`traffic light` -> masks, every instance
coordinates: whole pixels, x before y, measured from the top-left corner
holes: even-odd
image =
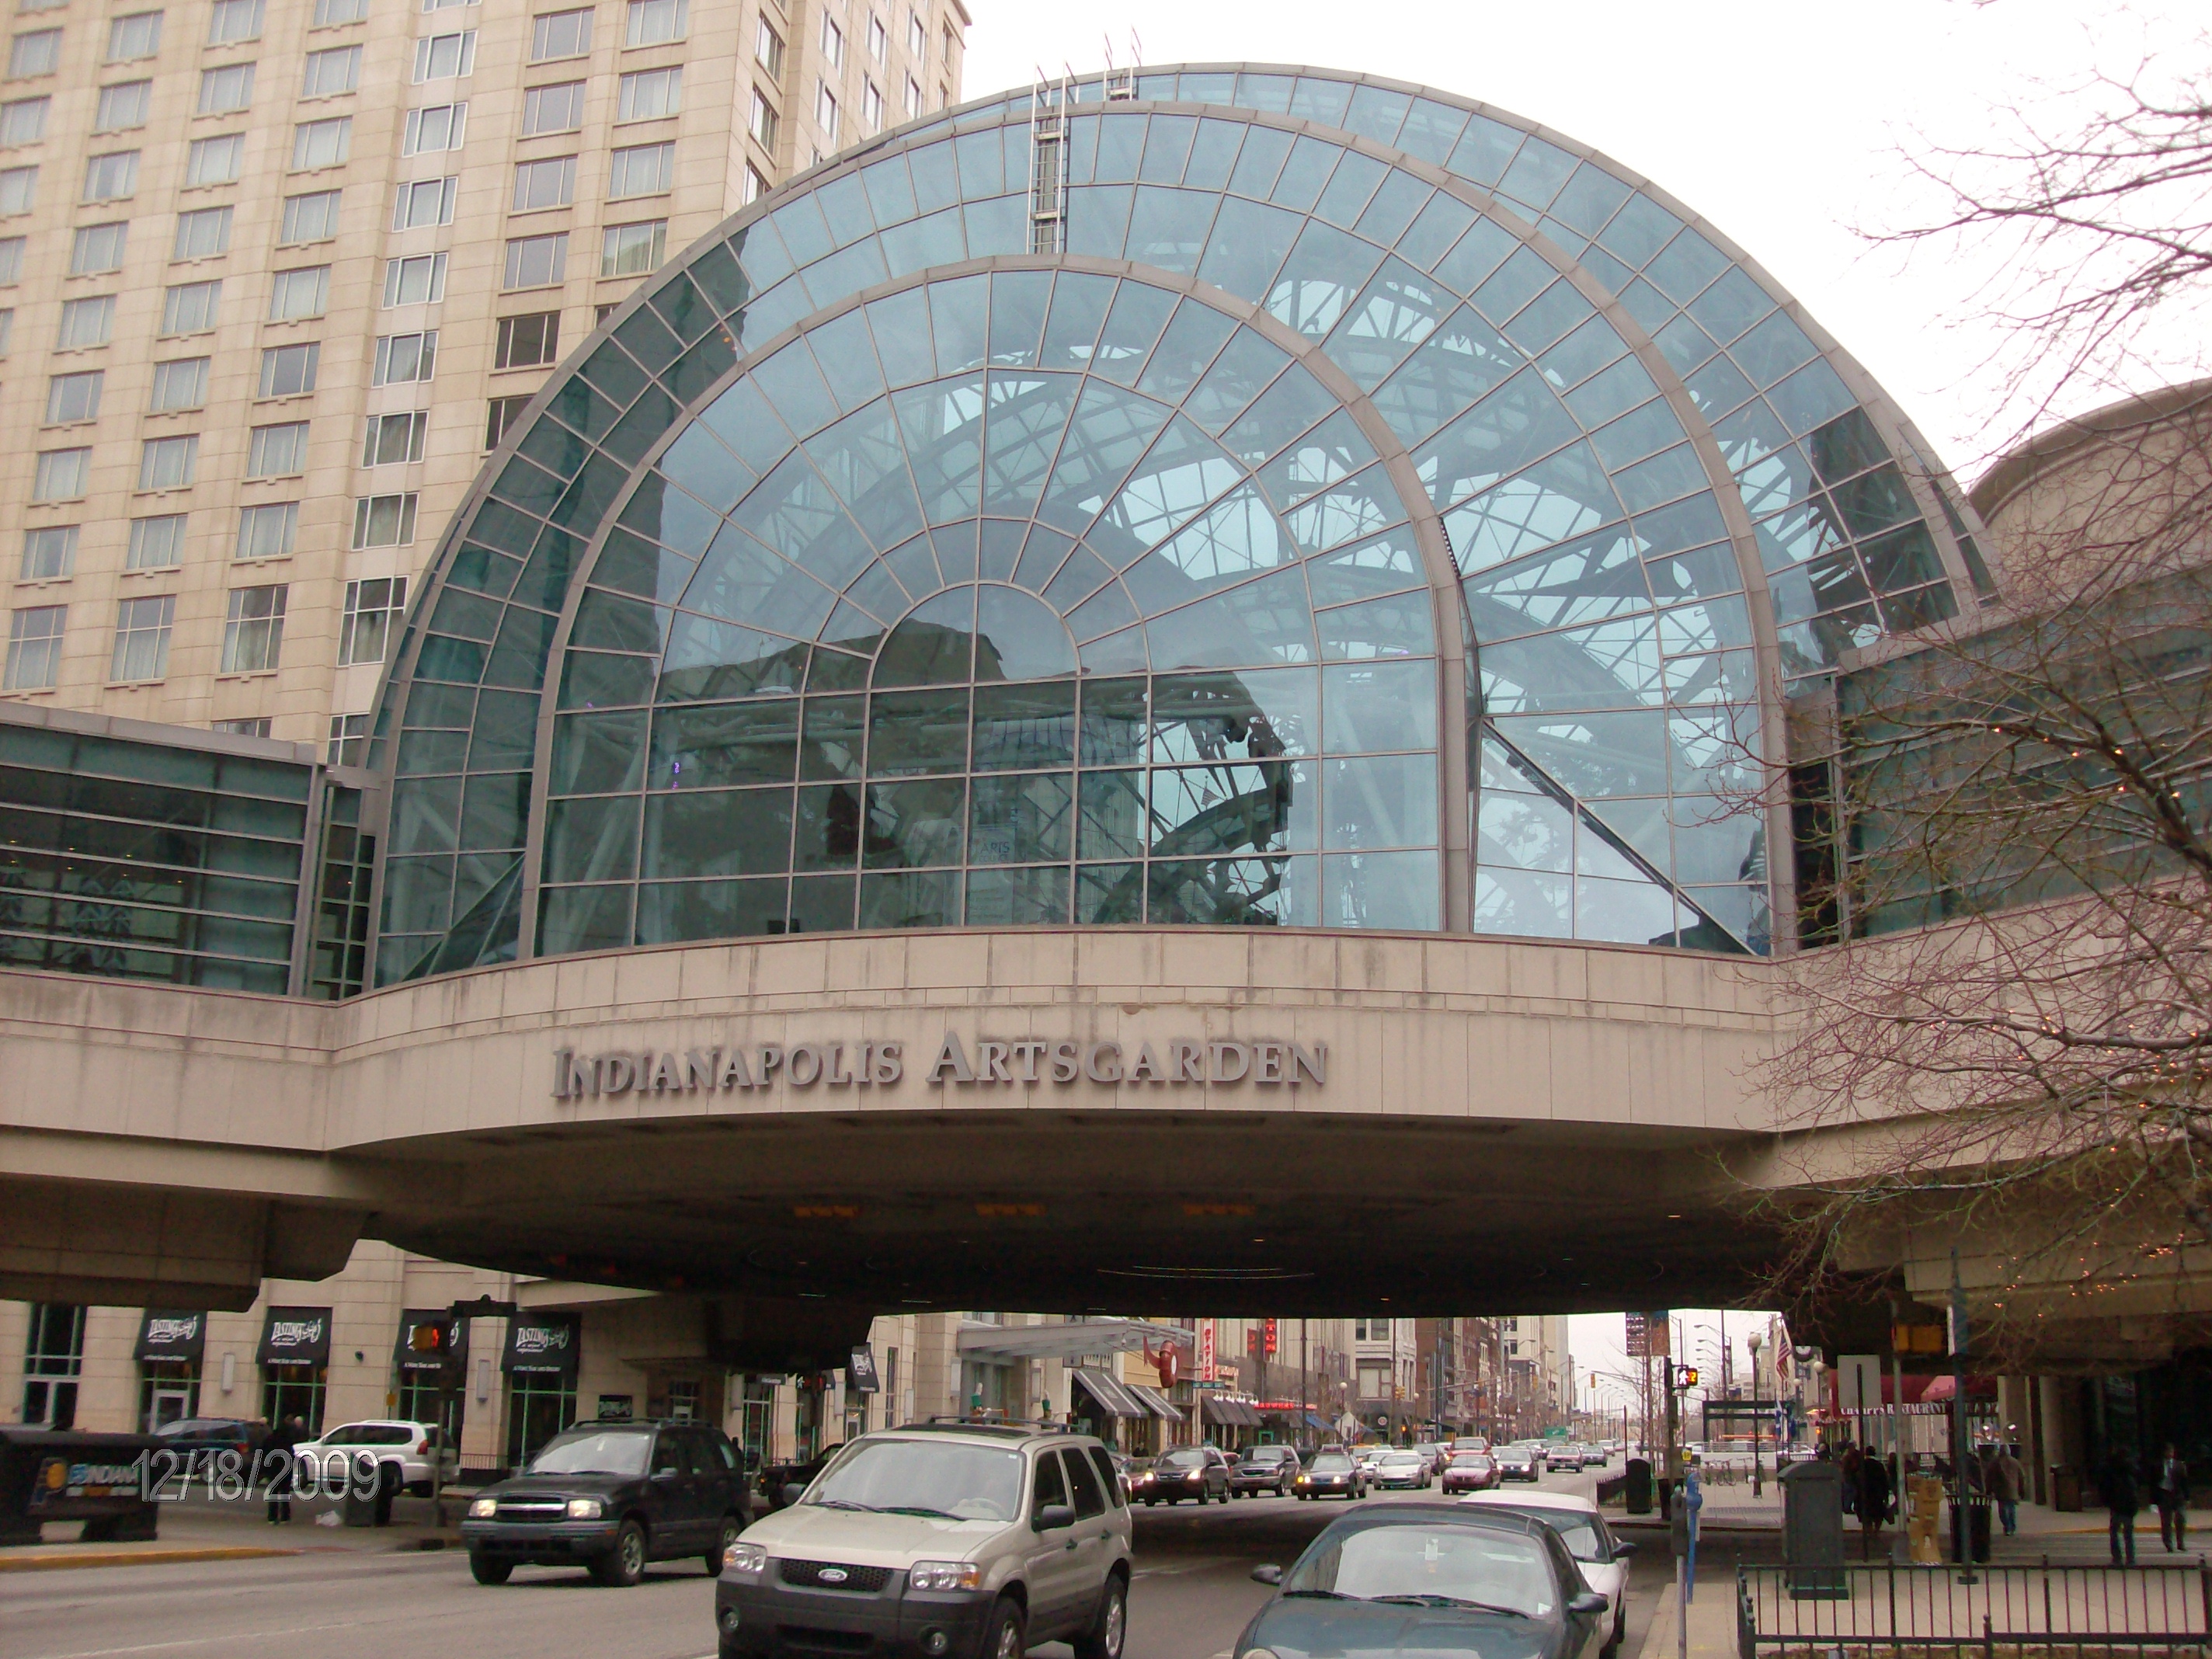
[[[1678,1389],[1686,1391],[1698,1387],[1699,1371],[1698,1366],[1685,1364],[1679,1367]]]

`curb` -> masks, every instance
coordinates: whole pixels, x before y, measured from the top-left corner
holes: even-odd
[[[67,1554],[46,1554],[33,1556],[0,1556],[0,1573],[198,1562],[291,1556],[304,1553],[296,1549],[248,1547],[188,1547],[140,1552],[109,1550]]]

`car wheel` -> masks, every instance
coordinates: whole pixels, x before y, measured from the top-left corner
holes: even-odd
[[[646,1538],[642,1528],[634,1521],[626,1521],[619,1527],[612,1549],[592,1562],[592,1576],[603,1585],[616,1587],[635,1586],[641,1579],[647,1559]]]
[[[729,1551],[736,1541],[742,1529],[740,1520],[736,1516],[728,1516],[723,1519],[719,1530],[715,1545],[706,1553],[704,1559],[708,1575],[712,1577],[719,1577]]]
[[[472,1576],[478,1584],[496,1586],[507,1583],[512,1574],[514,1564],[510,1562],[495,1560],[479,1552],[470,1552],[470,1565]]]
[[[1118,1571],[1108,1575],[1097,1613],[1091,1629],[1071,1641],[1077,1659],[1121,1659],[1127,1630],[1127,1583]]]
[[[1001,1598],[994,1607],[981,1647],[981,1659],[1022,1659],[1025,1650],[1024,1620],[1020,1607],[1011,1600]]]

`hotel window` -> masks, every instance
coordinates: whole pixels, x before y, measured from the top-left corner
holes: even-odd
[[[306,244],[334,238],[338,228],[341,191],[334,190],[286,197],[280,227],[279,246]]]
[[[365,759],[369,718],[367,714],[331,715],[329,724],[325,764],[331,766],[360,766]]]
[[[317,28],[342,26],[364,21],[368,14],[368,0],[315,0],[310,27]]]
[[[406,116],[403,144],[403,155],[457,150],[462,147],[468,106],[465,101],[409,111]]]
[[[880,19],[872,14],[869,17],[866,33],[868,51],[871,58],[879,65],[886,61],[888,48],[888,32]]]
[[[398,577],[349,581],[344,594],[337,661],[339,666],[381,662],[396,642],[406,602],[407,578]]]
[[[884,102],[881,91],[872,80],[864,82],[862,99],[862,118],[865,128],[871,132],[880,130],[883,125],[884,111]]]
[[[126,557],[126,568],[133,570],[170,568],[180,564],[188,515],[179,514],[141,518],[131,520]]]
[[[20,580],[53,580],[69,576],[73,571],[79,526],[74,525],[46,526],[26,530],[19,572]]]
[[[95,420],[99,412],[104,381],[104,371],[92,370],[50,376],[45,416],[46,424],[64,424]]]
[[[754,138],[763,149],[772,152],[775,147],[779,119],[777,112],[758,89],[753,92],[750,131]]]
[[[417,411],[369,416],[366,425],[362,465],[367,466],[419,462],[423,459],[427,424],[427,412]]]
[[[956,42],[952,27],[948,22],[941,27],[940,63],[949,67],[955,51]]]
[[[842,30],[825,10],[822,18],[820,41],[822,54],[834,70],[842,70],[844,64],[845,41]]]
[[[274,670],[279,666],[288,592],[284,585],[270,585],[230,590],[219,672],[244,673]]]
[[[12,327],[15,313],[12,307],[0,308],[0,357],[4,357],[8,353],[12,337]]]
[[[611,200],[662,193],[672,186],[674,143],[670,141],[654,144],[619,149],[612,152],[608,194]]]
[[[622,75],[618,82],[617,122],[662,118],[677,114],[681,107],[682,69],[678,66]]]
[[[351,117],[341,117],[295,125],[291,166],[294,171],[309,170],[343,164],[349,155]]]
[[[666,221],[605,227],[603,232],[602,251],[599,275],[603,278],[638,275],[652,270],[660,264],[665,255]]]
[[[486,453],[496,449],[511,424],[520,416],[530,402],[533,394],[524,393],[496,398],[489,399],[483,448]]]
[[[438,336],[436,330],[380,337],[376,342],[372,386],[429,382],[433,377]]]
[[[496,331],[495,367],[495,370],[548,365],[556,362],[559,353],[560,314],[557,311],[500,318]]]
[[[425,37],[416,41],[412,78],[416,85],[440,79],[465,76],[471,73],[477,35],[473,30]]]
[[[189,487],[195,480],[198,439],[197,434],[179,434],[143,441],[137,487],[141,490],[156,490]]]
[[[904,112],[908,118],[917,117],[924,112],[924,95],[921,85],[911,76],[905,78],[904,89]]]
[[[826,82],[817,80],[817,93],[816,119],[817,126],[826,140],[834,145],[838,138],[840,108],[835,94]]]
[[[353,93],[358,89],[362,49],[358,44],[309,52],[305,60],[301,94],[303,98],[325,97]]]
[[[747,162],[742,188],[742,204],[749,204],[767,193],[770,188],[768,182],[757,167]]]
[[[0,146],[16,146],[32,143],[42,140],[51,99],[42,96],[9,101],[0,105]]]
[[[628,0],[626,25],[626,45],[633,48],[682,40],[686,33],[688,16],[688,0]]]
[[[3,689],[9,691],[48,689],[58,684],[60,649],[65,627],[66,606],[19,608],[11,617]]]
[[[234,553],[236,561],[247,561],[287,556],[294,551],[297,529],[298,502],[282,502],[246,507],[241,509]]]
[[[424,14],[479,3],[479,0],[422,0],[418,9]]]
[[[114,307],[113,295],[99,295],[64,301],[62,307],[57,340],[57,349],[86,349],[106,345],[111,337]]]
[[[184,260],[218,256],[229,251],[233,209],[227,205],[184,212],[178,215],[172,258]]]
[[[0,285],[12,285],[21,281],[27,238],[18,235],[0,239]],[[9,314],[12,317],[12,308]]]
[[[306,470],[310,422],[302,421],[255,427],[252,428],[246,478],[259,479],[298,476]]]
[[[149,411],[161,414],[203,408],[206,403],[210,359],[198,357],[155,363]]]
[[[574,155],[520,162],[515,168],[510,210],[520,212],[568,206],[574,200],[576,159]]]
[[[52,28],[15,34],[11,40],[8,68],[9,78],[28,78],[54,72],[58,65],[62,29]],[[118,19],[112,29],[119,30],[124,24],[137,21],[134,19]],[[155,25],[155,39],[158,41],[159,14],[151,14]],[[124,61],[111,46],[109,62]],[[151,53],[137,53],[133,56],[144,56]]]
[[[250,107],[254,83],[255,65],[252,63],[217,67],[202,71],[196,112],[201,115],[234,113]]]
[[[175,600],[173,593],[121,600],[120,604],[110,680],[118,682],[159,680],[165,676]]]
[[[528,88],[526,93],[522,136],[526,137],[580,130],[584,111],[585,82],[576,82]]]
[[[135,194],[140,153],[133,150],[90,157],[87,162],[82,200],[88,203],[126,199]]]
[[[100,88],[94,126],[94,133],[106,133],[143,128],[147,123],[150,100],[150,82],[143,80],[112,84]]]
[[[160,332],[164,338],[210,331],[216,325],[222,284],[219,279],[170,286],[165,290],[163,314]]]
[[[216,733],[264,738],[270,737],[272,725],[271,716],[221,719],[211,723],[210,730]]]
[[[565,280],[565,264],[568,246],[567,233],[511,240],[507,242],[503,289],[509,290],[555,285]]]
[[[322,316],[327,307],[330,267],[326,265],[279,271],[274,274],[268,319],[271,321],[298,320]]]
[[[352,544],[354,550],[411,545],[414,532],[417,496],[412,492],[359,498],[356,502]]]
[[[228,134],[193,140],[189,146],[185,179],[185,187],[210,186],[236,182],[240,173],[244,144],[243,134]]]
[[[397,188],[391,228],[396,231],[451,224],[453,219],[458,179],[450,177],[402,183]]]
[[[756,40],[756,61],[768,74],[772,80],[780,80],[783,71],[785,48],[783,40],[763,17],[758,20]]]
[[[541,15],[533,18],[530,60],[532,64],[587,56],[591,49],[593,13],[590,8]]]
[[[443,300],[447,255],[435,254],[386,260],[383,304],[386,308],[401,305],[439,302]]]
[[[909,8],[908,18],[908,51],[919,64],[926,60],[927,46],[927,37],[925,26],[918,12]]]
[[[0,169],[0,215],[19,214],[30,212],[33,206],[39,168],[35,166]]]
[[[40,453],[36,459],[32,495],[33,502],[50,502],[81,499],[86,495],[88,484],[90,447],[81,447]]]
[[[319,362],[319,342],[305,342],[264,348],[261,356],[258,396],[263,398],[279,398],[313,392],[317,386]]]
[[[263,0],[216,0],[211,11],[210,28],[206,44],[211,46],[230,45],[258,39],[262,33]]]

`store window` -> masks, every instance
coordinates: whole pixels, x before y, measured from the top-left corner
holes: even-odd
[[[75,1425],[78,1382],[82,1369],[85,1308],[78,1304],[33,1304],[31,1307],[23,1370],[25,1381],[21,1419],[25,1425],[65,1430]]]
[[[257,1356],[262,1376],[261,1419],[275,1426],[296,1418],[307,1436],[318,1436],[322,1431],[331,1341],[331,1311],[328,1308],[271,1307],[266,1312],[263,1338]]]
[[[510,1320],[502,1366],[508,1376],[506,1462],[510,1469],[521,1467],[549,1440],[576,1420],[576,1379],[580,1345],[580,1321],[570,1314],[525,1314]]]
[[[153,1433],[164,1425],[198,1415],[206,1317],[204,1312],[149,1310],[143,1311],[135,1352],[140,1375],[138,1422],[141,1431]]]

